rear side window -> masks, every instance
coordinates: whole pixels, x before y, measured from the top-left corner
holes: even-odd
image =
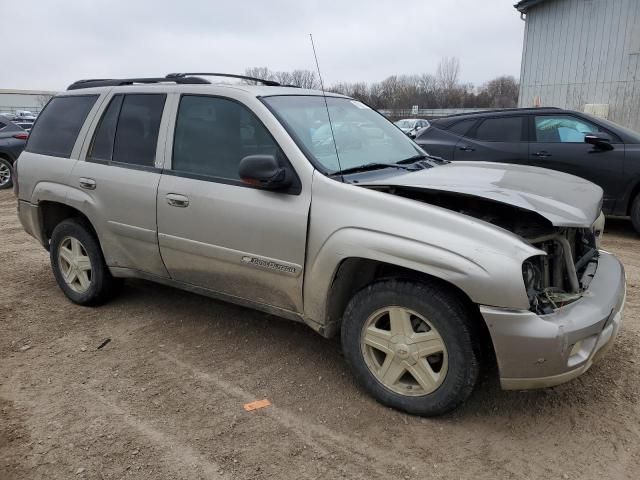
[[[279,148],[264,126],[250,110],[235,101],[221,98],[189,95],[182,97],[176,123],[173,153],[172,169],[176,171],[239,181],[238,167],[241,160],[246,156],[256,154],[279,155]]]
[[[91,160],[101,160],[150,167],[154,166],[160,124],[166,96],[162,94],[130,94],[114,96],[104,113],[96,130],[87,158]]]
[[[463,120],[452,125],[448,129],[448,131],[454,134],[461,136],[465,136],[469,131],[471,127],[475,124],[476,120],[474,119],[466,119],[468,120]]]
[[[0,129],[3,129],[6,125],[5,123],[0,122]]]
[[[518,142],[522,141],[523,122],[523,117],[503,117],[501,118],[490,118],[483,121],[477,128],[474,137],[480,140],[490,142]]]
[[[30,135],[26,150],[33,153],[69,158],[80,130],[89,112],[97,100],[98,95],[83,95],[81,96],[70,96],[54,97],[47,105],[40,115]]]

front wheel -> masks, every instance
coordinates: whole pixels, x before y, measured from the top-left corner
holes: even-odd
[[[368,286],[353,297],[346,309],[341,332],[344,355],[356,378],[370,394],[383,404],[413,414],[427,416],[440,415],[457,407],[470,395],[478,377],[479,363],[473,344],[470,316],[457,296],[438,286],[407,281],[389,280]]]

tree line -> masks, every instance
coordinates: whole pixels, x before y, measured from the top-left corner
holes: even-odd
[[[460,61],[454,57],[445,57],[440,61],[435,74],[427,73],[416,75],[392,75],[379,82],[339,82],[325,87],[327,91],[344,94],[362,101],[377,109],[408,109],[417,104],[421,108],[507,108],[517,106],[519,87],[518,81],[512,76],[501,75],[479,86],[460,82]],[[293,85],[303,88],[320,89],[321,85],[316,72],[309,70],[295,70],[291,72],[273,71],[264,66],[245,69],[245,75],[267,80],[272,80],[284,85]]]

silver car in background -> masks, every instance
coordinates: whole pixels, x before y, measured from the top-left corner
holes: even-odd
[[[18,213],[23,227],[49,251],[55,279],[69,299],[81,305],[97,305],[110,299],[122,277],[142,278],[244,305],[307,324],[327,339],[340,334],[345,357],[359,383],[381,403],[417,415],[438,415],[457,407],[471,394],[482,366],[496,358],[502,387],[509,390],[554,386],[583,374],[611,344],[619,329],[625,296],[625,273],[620,261],[597,247],[603,227],[601,188],[577,177],[533,167],[477,162],[448,163],[428,155],[383,116],[352,98],[263,82],[264,86],[211,84],[199,74],[174,74],[165,78],[80,81],[51,100],[39,117],[17,168]]]

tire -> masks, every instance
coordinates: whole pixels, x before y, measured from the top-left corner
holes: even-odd
[[[68,298],[73,302],[80,305],[91,306],[102,304],[108,300],[116,293],[118,282],[110,273],[105,263],[100,246],[97,239],[88,225],[80,219],[68,219],[59,223],[53,231],[50,244],[50,259],[53,272],[57,283]]]
[[[423,416],[434,416],[443,414],[454,409],[466,400],[474,388],[479,372],[479,353],[475,348],[470,314],[459,297],[440,286],[401,280],[388,280],[370,285],[356,294],[349,303],[344,313],[341,336],[344,355],[356,379],[370,394],[382,404],[408,413]]]
[[[4,158],[0,157],[0,190],[7,189],[11,188],[13,184],[13,168],[10,162]]]
[[[637,194],[632,203],[630,211],[630,216],[632,224],[636,232],[640,234],[640,194]]]

